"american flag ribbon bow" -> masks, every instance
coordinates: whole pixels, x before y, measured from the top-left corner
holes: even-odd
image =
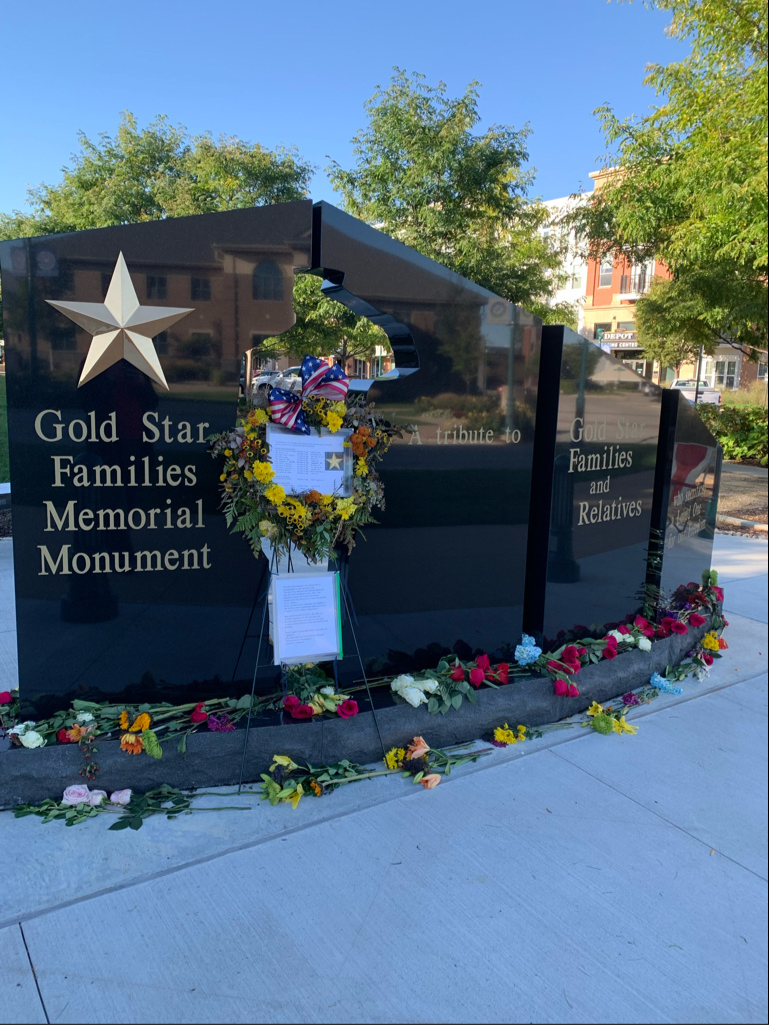
[[[301,369],[302,383],[301,395],[279,388],[271,389],[269,397],[269,408],[272,421],[295,431],[305,434],[311,433],[302,409],[302,402],[313,396],[327,398],[333,401],[343,401],[346,397],[349,386],[349,378],[339,364],[329,366],[325,361],[307,354],[303,360]]]

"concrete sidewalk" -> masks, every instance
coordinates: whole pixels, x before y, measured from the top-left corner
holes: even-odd
[[[602,737],[588,731],[565,731],[504,751],[460,771],[429,793],[393,777],[344,788],[326,799],[285,807],[150,820],[139,833],[110,833],[101,819],[73,828],[0,814],[4,856],[0,914],[0,1021],[7,1022],[757,1022],[766,1020],[767,542],[719,535],[715,563],[726,591],[730,647],[706,683],[685,682],[682,697],[665,697],[637,711],[638,736]]]

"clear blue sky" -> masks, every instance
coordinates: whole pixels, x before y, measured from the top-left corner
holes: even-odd
[[[352,136],[364,123],[363,104],[379,83],[387,84],[393,65],[425,74],[431,84],[443,79],[455,96],[475,77],[482,85],[479,109],[484,123],[531,124],[530,157],[538,172],[534,193],[550,199],[591,185],[588,176],[605,150],[592,110],[607,101],[622,115],[646,112],[654,94],[641,86],[645,64],[679,59],[683,48],[663,34],[667,16],[642,5],[590,0],[358,0],[221,0],[75,0],[37,0],[37,4],[6,3],[3,12],[3,101],[0,116],[0,210],[9,211],[24,204],[27,184],[54,183],[76,147],[78,129],[91,136],[116,130],[120,110],[131,109],[143,124],[160,112],[194,132],[230,133],[267,146],[294,145],[318,168],[312,198],[335,200],[323,170],[329,155],[349,166]]]

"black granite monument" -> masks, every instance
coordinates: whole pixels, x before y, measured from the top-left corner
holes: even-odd
[[[263,338],[287,330],[294,322],[292,295],[294,273],[311,262],[312,204],[308,201],[0,243],[7,380],[20,693],[24,714],[35,719],[81,696],[90,699],[181,700],[241,692],[250,686],[253,666],[237,666],[266,567],[251,557],[241,538],[229,534],[219,507],[218,466],[207,453],[206,436],[234,425],[242,353]]]
[[[703,571],[710,569],[714,537],[721,467],[722,450],[690,402],[678,390],[665,390],[662,394],[662,414],[652,519],[652,532],[649,567],[649,581],[667,596],[680,585],[691,581],[700,582]]]
[[[656,467],[662,390],[570,329],[546,326],[543,331],[529,534],[524,627],[527,632],[554,642],[566,636],[602,632],[643,608]]]

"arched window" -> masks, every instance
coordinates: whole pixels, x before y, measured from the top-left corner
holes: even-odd
[[[278,265],[271,261],[263,261],[256,266],[253,273],[252,286],[252,295],[255,300],[268,301],[282,301],[284,297],[283,282],[283,275]]]

